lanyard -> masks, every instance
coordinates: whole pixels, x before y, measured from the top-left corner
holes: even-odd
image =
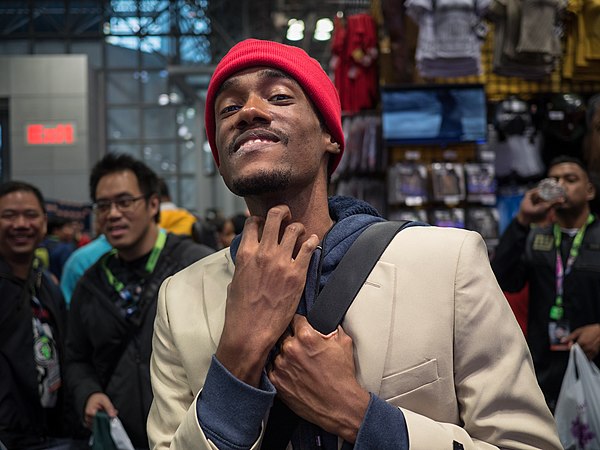
[[[160,229],[156,241],[145,266],[145,271],[149,274],[151,274],[155,268],[162,250],[165,244],[167,236],[165,231]],[[125,285],[121,281],[117,279],[107,266],[107,259],[113,255],[118,253],[118,249],[112,249],[102,260],[102,266],[109,283],[115,290],[119,294],[125,289]]]
[[[562,234],[560,228],[557,224],[553,224],[553,230],[556,253],[556,294],[555,303],[550,310],[550,318],[554,320],[562,320],[564,313],[563,303],[564,281],[564,277],[568,275],[571,271],[574,263],[578,255],[585,233],[587,226],[593,222],[594,216],[589,214],[585,224],[580,228],[574,238],[565,266],[563,264],[561,254],[561,246]]]

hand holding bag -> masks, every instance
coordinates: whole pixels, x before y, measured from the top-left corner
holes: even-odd
[[[93,428],[90,445],[92,450],[135,450],[121,422],[118,417],[110,418],[105,411],[98,411],[94,417]]]
[[[580,346],[576,343],[571,347],[569,360],[560,391],[555,412],[555,418],[560,439],[565,450],[585,450],[600,449],[600,370],[593,362],[589,361]]]

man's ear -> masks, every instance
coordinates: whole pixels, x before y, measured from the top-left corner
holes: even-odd
[[[587,193],[587,200],[589,201],[593,200],[596,196],[597,192],[596,193],[596,188],[593,182],[588,182]]]
[[[41,228],[41,231],[43,234],[44,237],[47,233],[48,218],[47,213],[44,213],[43,217],[43,224]]]
[[[148,201],[148,205],[152,213],[152,216],[155,216],[158,212],[160,208],[160,198],[156,195],[152,195],[149,199]]]
[[[326,147],[327,152],[333,154],[339,154],[341,150],[339,145],[329,133],[325,133],[324,136],[325,136],[327,140]]]

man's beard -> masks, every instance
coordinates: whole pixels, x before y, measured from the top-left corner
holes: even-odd
[[[231,189],[234,194],[242,197],[246,197],[281,192],[289,186],[291,177],[291,170],[280,171],[272,170],[262,170],[259,173],[249,177],[240,178],[232,180],[232,185]]]

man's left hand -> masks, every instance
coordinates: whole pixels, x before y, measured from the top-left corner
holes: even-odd
[[[568,336],[564,340],[572,344],[577,341],[589,360],[594,360],[600,351],[600,324],[590,324],[576,329]]]
[[[269,377],[283,402],[301,417],[342,438],[350,443],[354,443],[369,403],[370,394],[361,387],[356,379],[352,340],[341,327],[329,335],[325,336],[314,329],[303,315],[295,315],[292,324],[292,333],[284,338],[279,355],[275,359]]]

